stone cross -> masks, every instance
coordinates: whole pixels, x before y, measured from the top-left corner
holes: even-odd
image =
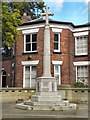
[[[46,13],[41,13],[42,16],[46,16],[46,22],[44,32],[44,50],[43,63],[43,77],[51,77],[51,67],[50,54],[50,35],[49,22],[49,17],[47,16],[50,16],[51,14],[51,16],[55,14],[51,13],[48,13],[48,11],[49,7],[46,7]]]
[[[48,13],[49,6],[48,8],[46,5],[46,13],[41,13],[41,16],[46,16],[46,25],[49,25],[49,20],[48,16],[53,16],[55,14],[51,12],[52,13]]]

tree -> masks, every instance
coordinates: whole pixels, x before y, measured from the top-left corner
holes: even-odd
[[[29,14],[31,18],[34,19],[39,17],[41,12],[44,12],[44,2],[18,2],[20,3],[16,2],[2,2],[2,45],[6,52],[4,53],[7,53],[11,50],[7,48],[10,47],[8,48],[12,48],[12,47],[17,40],[16,37],[19,36],[19,31],[15,28],[22,24],[21,17],[22,15],[23,17],[23,13],[26,12],[28,16]]]
[[[12,13],[10,9],[6,4],[6,3],[3,2],[2,5],[2,46],[7,50],[9,46],[11,49],[12,45],[14,45],[15,42],[17,42],[16,37],[19,36],[19,31],[15,28],[22,24],[22,22],[20,18],[21,17],[20,12],[19,10],[15,9],[14,10]]]
[[[44,8],[45,8],[44,2],[19,2],[21,3],[15,2],[9,2],[11,3],[7,3],[7,6],[11,8],[12,12],[14,9],[18,9],[20,12],[21,16],[23,16],[23,13],[26,12],[28,16],[29,14],[32,19],[36,19],[36,18],[40,17],[40,13],[43,12],[44,12]]]

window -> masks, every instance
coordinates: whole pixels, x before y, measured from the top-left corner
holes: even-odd
[[[87,55],[88,53],[87,42],[88,36],[77,36],[79,37],[75,37],[75,54],[78,55]]]
[[[77,81],[81,81],[82,83],[82,81],[86,84],[88,84],[88,66],[78,66],[76,67],[77,71],[76,75],[78,76],[76,76],[77,78],[76,77]]]
[[[36,66],[24,66],[24,80],[23,87],[35,87],[36,85],[36,80],[37,74],[37,70]]]
[[[25,43],[24,50],[26,52],[33,52],[37,51],[37,34],[26,34],[28,35],[24,35],[25,39]]]
[[[54,52],[60,52],[60,33],[54,33]]]
[[[3,70],[2,73],[2,82],[1,80],[2,83],[2,87],[6,87],[6,71]]]
[[[56,65],[54,67],[54,77],[55,77],[57,81],[57,85],[60,85],[61,84],[60,75],[60,66]]]

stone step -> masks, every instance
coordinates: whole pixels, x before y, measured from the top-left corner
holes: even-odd
[[[52,108],[48,106],[33,106],[33,110],[52,110]]]
[[[71,104],[67,106],[64,105],[60,106],[54,106],[50,105],[52,106],[49,105],[45,106],[47,105],[43,105],[33,106],[33,110],[53,110],[51,111],[58,110],[76,110],[76,104]]]
[[[57,90],[56,92],[37,92],[36,95],[49,96],[57,96],[58,94]]]
[[[33,95],[31,100],[36,102],[41,101],[55,101],[53,102],[61,101],[61,96],[43,96],[37,95]]]
[[[18,104],[17,103],[15,107],[19,109],[27,110],[31,110],[31,107],[29,105],[25,105],[22,103]]]
[[[59,106],[57,105],[62,106],[66,104],[63,102],[57,102],[59,103],[51,102],[31,102],[31,105],[35,106],[40,105],[53,106]]]
[[[64,101],[66,100],[57,102],[53,101],[42,101],[36,102],[29,100],[27,101],[26,102],[25,100],[24,105],[55,105],[53,104],[61,106],[59,105],[66,105],[64,106],[69,105],[69,101]]]
[[[70,103],[67,105],[64,104],[63,106],[63,104],[58,106],[57,105],[43,104],[38,105],[38,104],[33,106],[27,105],[25,105],[22,103],[18,104],[16,104],[16,108],[22,109],[27,110],[25,109],[30,110],[54,110],[52,111],[57,110],[76,110],[76,104]]]

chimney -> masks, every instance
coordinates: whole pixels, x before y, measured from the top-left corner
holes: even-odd
[[[31,21],[31,17],[26,15],[28,14],[25,12],[24,12],[22,17],[21,18],[23,23],[25,23]]]

